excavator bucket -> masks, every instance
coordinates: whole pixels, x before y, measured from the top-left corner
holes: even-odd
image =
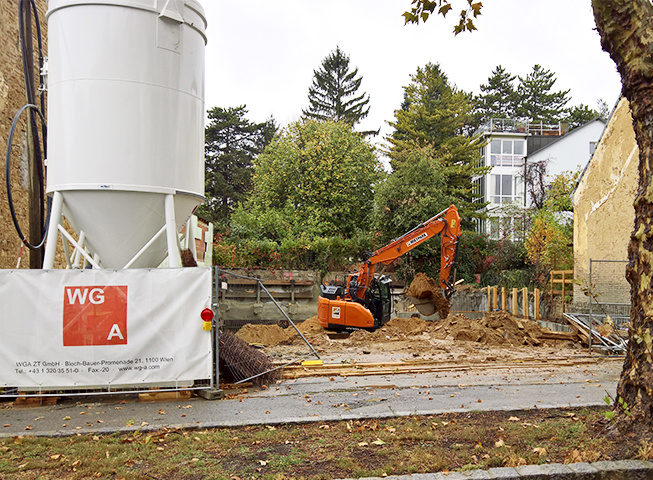
[[[416,308],[422,315],[429,316],[437,312],[442,320],[448,316],[450,308],[449,301],[443,296],[442,291],[435,281],[431,278],[422,273],[417,273],[406,292],[406,294]]]
[[[433,315],[436,311],[436,309],[432,298],[424,298],[420,299],[410,296],[406,296],[413,304],[421,315],[428,316]]]

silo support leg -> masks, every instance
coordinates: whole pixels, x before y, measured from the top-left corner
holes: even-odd
[[[178,244],[178,239],[176,227],[174,204],[174,195],[165,195],[165,211],[166,233],[168,252],[169,266],[172,268],[176,268],[181,267]]]
[[[58,226],[61,220],[63,203],[63,196],[61,192],[55,191],[52,204],[50,218],[50,222],[48,226],[47,241],[45,251],[43,267],[45,269],[53,269],[58,235]]]

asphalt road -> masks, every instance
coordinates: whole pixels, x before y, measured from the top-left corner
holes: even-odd
[[[196,396],[188,400],[142,403],[136,395],[68,397],[51,406],[18,407],[6,402],[0,409],[0,436],[31,435],[68,435],[154,429],[165,427],[205,428],[259,424],[273,424],[435,414],[450,412],[572,407],[602,405],[607,392],[614,396],[623,360],[615,357],[598,363],[568,367],[544,367],[498,371],[480,371],[461,373],[432,373],[350,377],[313,377],[282,381],[265,389],[252,388],[228,390],[226,399],[210,401]]]

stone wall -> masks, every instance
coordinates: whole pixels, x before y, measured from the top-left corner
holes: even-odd
[[[610,120],[596,150],[579,183],[574,195],[574,277],[585,285],[589,284],[590,259],[620,261],[627,260],[627,246],[633,229],[635,216],[633,204],[638,178],[638,151],[633,128],[629,105],[626,99],[621,99]],[[629,303],[629,289],[625,276],[625,264],[620,262],[593,263],[592,282],[599,294],[599,301],[607,303]],[[587,302],[581,286],[574,285],[574,302]]]
[[[26,102],[26,98],[20,48],[18,20],[18,0],[3,0],[0,4],[0,72],[0,150],[3,160],[10,128],[14,115]],[[0,269],[16,268],[21,244],[12,222],[5,187],[5,161],[0,169],[0,181],[2,193],[0,197]],[[22,141],[25,134],[24,116],[19,128],[15,135],[11,171],[12,194],[19,222],[24,233],[28,232],[28,198],[25,179],[21,179],[21,158],[23,154]],[[46,8],[46,0],[36,0],[42,26],[44,47],[47,51],[45,16]],[[26,248],[21,263],[21,268],[29,268],[29,254]],[[36,49],[36,31],[34,27],[34,45]],[[35,59],[37,66],[39,61]]]

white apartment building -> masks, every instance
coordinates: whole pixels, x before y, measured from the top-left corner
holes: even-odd
[[[478,231],[486,233],[493,239],[507,238],[519,239],[523,236],[526,225],[522,211],[530,205],[524,180],[527,162],[547,160],[549,164],[549,174],[554,175],[566,170],[574,170],[577,165],[584,165],[589,158],[603,130],[605,124],[600,118],[568,132],[565,124],[553,125],[531,123],[509,119],[492,119],[480,127],[478,132],[485,140],[481,153],[480,165],[492,168],[485,176],[475,179],[481,197],[478,202],[488,204],[486,208],[489,219],[478,222]]]

